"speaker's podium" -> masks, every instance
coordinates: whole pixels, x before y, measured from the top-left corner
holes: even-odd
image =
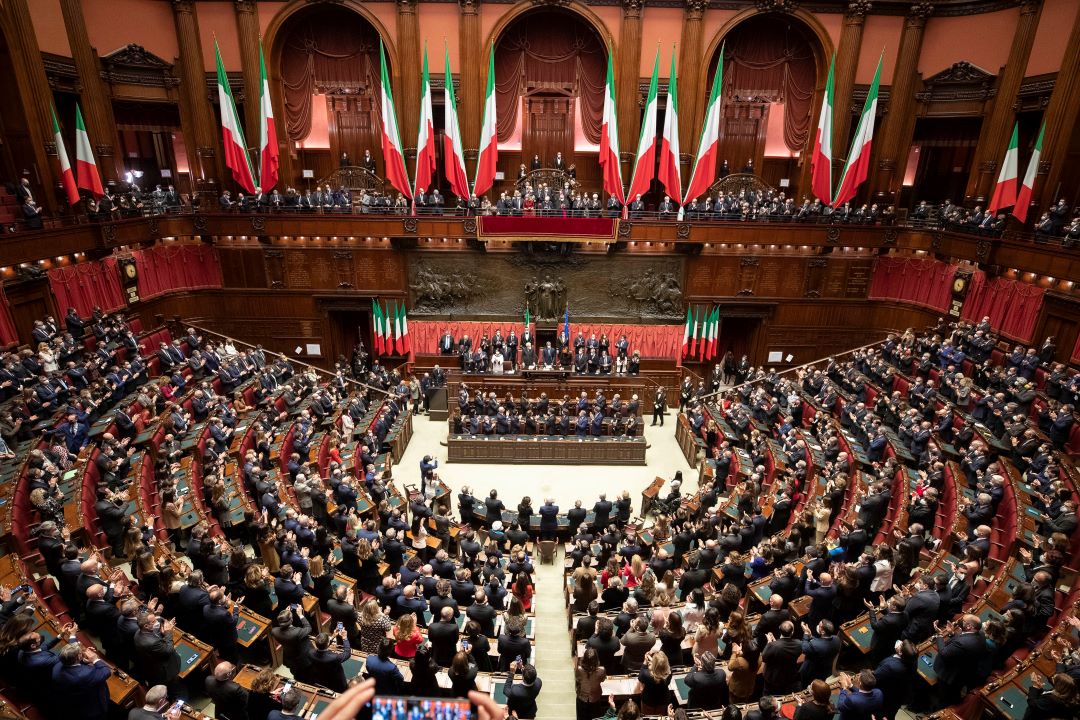
[[[448,411],[448,392],[447,388],[444,384],[443,386],[431,389],[429,397],[428,414],[429,420],[436,421],[445,421],[449,418]]]

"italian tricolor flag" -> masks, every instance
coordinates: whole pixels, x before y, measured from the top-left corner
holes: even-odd
[[[1009,144],[990,203],[987,209],[987,213],[992,215],[1002,208],[1014,206],[1017,201],[1018,161],[1018,124],[1014,123],[1014,126]]]
[[[684,334],[682,346],[682,357],[687,357],[690,353],[690,346],[691,338],[693,334],[695,326],[691,309],[688,306],[684,330]]]
[[[813,154],[811,164],[812,169],[811,188],[815,196],[825,204],[829,204],[831,200],[832,186],[831,174],[834,86],[835,52],[830,63],[826,87],[817,130],[815,137]]]
[[[599,154],[599,161],[602,171],[604,191],[610,195],[614,195],[620,203],[624,203],[625,199],[621,171],[613,68],[611,52],[609,51],[608,58]]]
[[[638,195],[646,193],[649,189],[655,170],[657,125],[657,109],[659,53],[658,47],[655,59],[642,124],[633,172],[627,197],[632,203]]]
[[[407,310],[403,301],[398,310],[399,316],[399,324],[398,329],[400,334],[399,337],[401,345],[400,354],[405,355],[411,353],[411,340],[409,336],[407,321]]]
[[[1040,129],[1032,156],[1029,162],[1024,179],[1019,191],[1013,211],[1013,215],[1022,223],[1026,222],[1026,215],[1031,202],[1034,184],[1040,161],[1045,127],[1045,120]]]
[[[486,87],[476,175],[474,179],[474,194],[478,196],[488,191],[493,185],[497,167],[497,159],[498,155],[494,74],[494,53],[492,47],[489,53],[487,83]]]
[[[878,99],[881,70],[883,57],[882,53],[871,85],[862,112],[837,191],[832,203],[834,207],[840,206],[854,197],[860,184],[868,178],[870,158]]]
[[[673,47],[666,105],[665,122],[661,141],[658,177],[665,187],[667,195],[677,204],[682,204],[681,180],[679,166],[678,108],[677,97],[677,86],[675,52]]]
[[[711,360],[715,355],[715,351],[719,318],[719,308],[715,308],[706,312],[701,331],[701,339],[699,343],[699,356],[701,360]]]
[[[55,111],[52,107],[52,114],[54,138],[60,163],[62,180],[69,204],[74,205],[80,201],[80,197],[74,174],[65,147]]]
[[[89,191],[96,198],[102,197],[104,193],[102,184],[79,104],[76,102],[76,165],[77,187]]]
[[[380,38],[380,60],[381,122],[382,128],[381,143],[385,167],[385,175],[390,184],[407,197],[413,196],[405,166],[401,140],[396,117],[396,113],[387,69],[385,51]]]
[[[402,316],[400,306],[395,302],[392,322],[393,348],[397,355],[403,354],[404,348],[402,329]]]
[[[273,188],[278,182],[279,152],[274,115],[269,89],[268,79],[262,46],[260,41],[259,51],[260,77],[260,183],[262,191],[266,192]]]
[[[451,191],[459,198],[469,198],[469,188],[464,161],[463,146],[451,71],[448,48],[445,52],[444,106],[445,110],[444,160],[444,169]]]
[[[415,195],[429,189],[436,169],[436,155],[434,133],[431,91],[427,50],[425,45],[422,68],[422,82],[420,104],[420,115],[417,144],[416,170],[414,179]]]
[[[685,197],[692,200],[700,196],[708,190],[716,176],[718,153],[722,85],[723,81],[723,59],[724,47],[722,46],[717,70],[715,74],[705,115],[703,128],[698,146],[697,154]]]
[[[250,159],[247,152],[246,143],[225,69],[221,58],[219,46],[215,38],[215,49],[218,92],[220,109],[225,163],[230,170],[234,179],[243,190],[249,193],[254,193],[255,187]]]
[[[386,344],[385,337],[385,315],[382,309],[379,301],[375,299],[372,304],[373,308],[374,336],[374,354],[381,355],[385,353]]]

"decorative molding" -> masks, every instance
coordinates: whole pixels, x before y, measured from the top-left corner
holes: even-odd
[[[480,7],[480,0],[458,0],[459,7],[462,14],[471,15],[475,15],[479,13]]]
[[[845,10],[845,17],[861,21],[865,19],[865,16],[869,14],[873,8],[872,0],[850,0]]]
[[[193,218],[193,228],[196,233],[204,233],[208,228],[208,221],[206,216],[201,214],[195,214]]]
[[[841,233],[838,227],[833,226],[828,228],[826,232],[826,241],[830,243],[839,243]]]
[[[702,17],[705,11],[709,6],[708,0],[685,0],[685,4],[686,14],[693,19],[698,19]]]
[[[229,85],[236,103],[244,103],[246,99],[244,77],[242,72],[226,72]],[[213,104],[217,104],[219,100],[217,81],[217,76],[216,71],[212,73],[207,72],[205,78],[207,100]]]
[[[258,234],[265,232],[266,223],[264,215],[254,215],[250,217],[252,231]]]
[[[137,44],[129,44],[101,58],[102,69],[100,75],[105,82],[112,84],[124,84],[157,87],[175,87],[179,85],[179,79],[173,75],[174,66],[163,59],[149,52],[143,47]]]
[[[799,4],[798,0],[755,0],[755,6],[759,11],[764,12],[792,13],[798,8]]]
[[[147,228],[148,234],[154,237],[160,236],[160,232],[158,220],[157,216],[150,216],[147,221]]]
[[[749,256],[745,256],[740,258],[740,267],[756,267],[760,265],[760,258],[756,257]]]
[[[234,5],[235,11],[239,13],[252,14],[256,12],[256,0],[234,0]]]
[[[554,6],[561,7],[565,7],[571,4],[572,0],[531,0],[533,5],[544,7],[550,7]]]
[[[995,86],[996,76],[967,61],[960,61],[923,81],[923,91],[915,93],[914,97],[919,103],[969,101],[984,101],[995,96],[996,92]]]
[[[988,260],[992,246],[991,241],[987,238],[980,238],[977,243],[976,248],[976,258],[979,263],[984,263]]]
[[[687,223],[680,223],[676,225],[676,238],[681,239],[685,239],[689,238],[691,229],[691,225]]]
[[[917,27],[923,26],[928,18],[934,11],[934,5],[926,0],[916,0],[910,7],[907,13],[905,22],[908,26]]]
[[[471,235],[475,235],[477,232],[477,224],[475,218],[470,217],[463,220],[462,227],[463,233]]]
[[[103,238],[107,244],[114,244],[116,241],[116,225],[113,223],[107,223],[102,226],[102,234]]]
[[[894,228],[889,228],[884,231],[883,237],[883,243],[887,244],[896,245],[898,238],[898,231]]]
[[[410,234],[416,234],[418,225],[415,217],[407,217],[402,219],[403,232]]]
[[[860,114],[869,91],[869,85],[861,85],[853,88],[851,98],[851,102],[849,108],[849,114],[856,115]],[[879,117],[887,114],[889,101],[891,94],[891,88],[884,86],[879,86],[879,98],[877,108],[877,114]]]
[[[621,238],[629,238],[631,235],[631,231],[634,224],[630,221],[620,221],[618,225],[617,235]]]

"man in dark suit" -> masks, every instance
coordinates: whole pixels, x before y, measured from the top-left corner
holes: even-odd
[[[206,588],[203,572],[195,569],[188,577],[186,585],[180,588],[177,597],[176,622],[184,630],[202,637],[201,632],[204,620],[204,609],[210,605],[210,596]]]
[[[609,522],[610,514],[613,508],[613,504],[606,499],[606,494],[601,494],[593,509],[595,516],[593,524],[594,529],[599,533],[606,529]]]
[[[775,593],[769,597],[769,610],[763,613],[754,629],[754,637],[759,647],[763,647],[765,643],[766,634],[778,634],[780,626],[785,622],[792,622],[793,618],[789,610],[784,607],[785,603],[784,597]]]
[[[920,576],[915,583],[916,593],[908,599],[904,611],[907,622],[901,638],[909,640],[915,645],[932,636],[934,630],[933,625],[938,616],[940,598],[937,592],[931,588],[924,577]]]
[[[346,632],[343,627],[340,631],[336,630],[332,636],[326,633],[319,633],[315,639],[315,649],[311,656],[311,668],[309,674],[309,682],[324,686],[336,692],[343,692],[348,688],[343,665],[351,656],[350,647]],[[337,640],[340,644],[340,650],[334,650],[330,648],[332,640]]]
[[[203,608],[203,622],[199,636],[216,649],[220,659],[233,662],[238,662],[238,634],[236,624],[239,613],[239,605],[234,603],[230,609],[224,591],[216,587],[209,595],[209,604]]]
[[[120,611],[112,600],[110,591],[103,585],[92,585],[86,590],[87,602],[85,610],[84,628],[100,639],[104,650],[111,657],[117,654],[119,647],[118,621],[120,617]]]
[[[18,675],[19,685],[25,689],[29,699],[37,702],[46,715],[50,715],[52,699],[49,689],[52,683],[53,668],[60,663],[59,655],[51,650],[64,637],[69,637],[73,632],[74,625],[70,624],[64,626],[58,636],[48,641],[44,640],[39,632],[29,632],[19,642],[18,662],[19,666]]]
[[[282,646],[282,660],[284,665],[289,668],[297,680],[305,681],[311,667],[311,646],[308,640],[311,634],[311,625],[298,606],[292,606],[281,610],[275,620],[274,626],[271,630],[271,637]]]
[[[961,700],[965,688],[969,689],[979,686],[984,682],[986,673],[981,669],[984,664],[979,660],[987,651],[986,640],[981,631],[981,619],[975,615],[964,615],[960,622],[960,631],[948,638],[939,635],[936,639],[938,653],[934,663],[934,669],[938,676],[941,702],[947,705],[955,704]]]
[[[78,717],[84,720],[104,720],[108,714],[109,700],[107,682],[112,673],[110,666],[99,658],[94,650],[75,642],[64,647],[59,654],[59,662],[53,666],[50,692],[56,711],[65,716]]]
[[[216,665],[212,674],[206,678],[205,683],[206,694],[215,705],[215,716],[221,720],[248,720],[247,709],[248,691],[233,680],[236,673],[236,668],[232,663],[223,661]]]
[[[802,643],[793,637],[794,624],[789,621],[781,624],[779,629],[780,637],[774,637],[770,632],[766,637],[768,642],[762,653],[762,659],[765,663],[764,676],[764,693],[770,695],[791,693],[799,689],[799,658],[802,653]]]
[[[869,718],[880,714],[884,703],[882,692],[876,688],[876,678],[872,670],[862,670],[854,680],[846,673],[840,673],[841,691],[836,703],[841,720],[847,720]]]
[[[523,636],[523,628],[517,625],[507,627],[499,638],[497,646],[500,655],[499,662],[499,671],[509,671],[512,663],[519,657],[523,662],[528,662],[531,656],[531,645],[528,639]]]
[[[728,704],[729,698],[725,671],[715,667],[715,657],[711,652],[705,651],[700,657],[691,672],[686,675],[685,682],[689,690],[687,707],[692,709],[711,710],[719,709]]]
[[[280,699],[281,709],[271,710],[267,717],[267,720],[301,720],[300,712],[303,700],[306,698],[295,689],[291,689],[281,695]]]
[[[439,341],[439,352],[443,355],[452,355],[456,353],[456,348],[453,336],[447,328]]]
[[[495,609],[488,600],[486,592],[482,589],[476,589],[474,593],[474,602],[466,610],[466,615],[468,619],[479,624],[484,634],[489,637],[494,635],[494,626],[497,613]]]
[[[809,626],[803,623],[803,631],[802,650],[804,659],[800,668],[800,674],[802,685],[807,686],[814,680],[824,680],[833,674],[833,666],[841,648],[841,639],[835,636],[833,623],[827,620],[821,620],[816,627],[816,634],[812,634]]]
[[[441,667],[448,668],[451,663],[456,652],[459,633],[457,623],[454,616],[454,608],[446,606],[441,609],[439,620],[431,624],[428,629],[428,638],[432,647],[432,657]]]
[[[139,675],[146,685],[164,685],[170,689],[170,694],[179,697],[185,696],[186,692],[179,681],[180,659],[173,643],[172,634],[175,627],[175,620],[164,620],[158,627],[158,617],[153,613],[148,612],[140,617],[139,630],[134,639],[134,658]]]
[[[549,498],[540,509],[540,540],[555,540],[557,535],[559,506],[555,505],[553,500]]]
[[[128,720],[173,720],[177,720],[180,716],[179,711],[174,711],[170,708],[167,712],[163,711],[168,705],[168,689],[163,685],[155,685],[147,690],[142,707],[131,709],[127,716]]]
[[[900,638],[907,623],[904,611],[907,602],[902,596],[896,595],[876,608],[867,600],[863,600],[869,611],[870,625],[873,632],[870,648],[870,657],[872,661],[878,662],[892,654],[896,643]]]

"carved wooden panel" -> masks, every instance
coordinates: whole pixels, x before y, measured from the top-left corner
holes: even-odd
[[[572,318],[621,319],[625,321],[678,320],[685,316],[682,288],[683,259],[674,257],[654,258],[620,256],[596,258],[518,253],[504,255],[457,253],[413,253],[409,260],[409,293],[411,314],[418,316],[514,316],[523,313],[528,297],[533,318],[558,320],[567,304]]]
[[[806,261],[806,270],[804,286],[804,295],[808,297],[822,297],[824,288],[826,275],[828,268],[828,260],[825,258],[811,258]]]

